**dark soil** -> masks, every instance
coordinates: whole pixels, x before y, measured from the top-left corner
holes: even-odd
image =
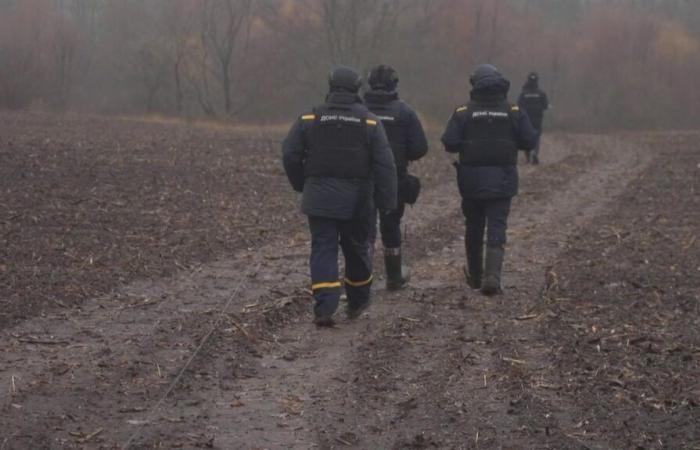
[[[63,116],[3,114],[0,118],[0,296],[4,304],[0,314],[0,327],[37,314],[52,306],[70,307],[109,291],[120,284],[144,277],[155,278],[169,276],[193,263],[211,260],[239,249],[259,246],[282,228],[297,230],[296,211],[287,207],[290,196],[279,196],[287,190],[278,156],[278,145],[272,138],[244,133],[132,121]]]
[[[448,156],[435,144],[427,159],[412,169],[424,179],[424,190],[417,206],[407,212],[405,254],[414,271],[410,288],[396,293],[385,292],[380,275],[374,287],[374,305],[360,320],[348,322],[340,310],[338,327],[328,330],[311,326],[306,224],[280,167],[279,134],[246,130],[41,114],[0,115],[0,304],[0,449],[135,448],[306,449],[311,448],[700,449],[700,326],[700,254],[698,241],[700,160],[696,133],[627,134],[606,136],[555,134],[545,136],[541,166],[522,166],[522,190],[512,209],[502,297],[487,299],[467,289],[463,280],[463,222]]]
[[[598,217],[587,226],[581,235],[572,237],[566,250],[548,272],[548,281],[539,312],[547,317],[540,327],[541,340],[550,344],[549,367],[541,376],[553,382],[557,397],[552,403],[558,408],[576,407],[577,430],[575,434],[580,440],[595,442],[602,440],[609,448],[697,448],[700,441],[700,245],[698,238],[700,218],[700,156],[694,136],[667,137],[666,145],[658,145],[659,154],[651,168],[642,174]]]

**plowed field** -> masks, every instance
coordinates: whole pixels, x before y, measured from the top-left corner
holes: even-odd
[[[541,166],[521,166],[521,193],[512,206],[502,296],[487,298],[467,289],[463,279],[464,229],[451,160],[434,138],[429,156],[411,169],[423,179],[424,190],[416,206],[407,211],[405,253],[414,273],[409,289],[386,292],[378,263],[373,307],[357,321],[347,322],[340,311],[338,327],[318,330],[311,324],[306,223],[280,165],[280,133],[76,116],[2,113],[0,121],[0,449],[97,449],[136,448],[301,449],[700,449],[700,166],[699,133],[549,134],[543,138]]]

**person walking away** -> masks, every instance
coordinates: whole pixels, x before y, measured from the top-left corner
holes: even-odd
[[[375,207],[384,212],[396,209],[397,181],[394,160],[382,125],[378,118],[367,109],[358,93],[362,81],[357,71],[348,67],[337,67],[329,75],[329,92],[323,104],[304,114],[293,124],[283,143],[283,165],[291,186],[302,194],[301,211],[307,215],[311,238],[310,269],[314,302],[314,323],[320,326],[334,326],[333,316],[338,307],[342,283],[339,278],[338,249],[340,244],[345,261],[345,275],[344,282],[348,300],[346,315],[351,319],[357,318],[370,305],[370,288],[373,280],[369,241]]]
[[[364,94],[364,99],[367,106],[382,122],[394,157],[398,179],[397,208],[386,214],[380,214],[379,218],[381,238],[384,249],[384,258],[386,273],[386,287],[390,290],[402,289],[410,279],[410,271],[402,265],[402,245],[401,224],[406,204],[415,204],[420,190],[420,182],[418,178],[408,173],[408,164],[425,156],[428,150],[428,143],[421,122],[410,106],[400,99],[396,90],[399,80],[396,70],[388,65],[378,65],[369,72],[368,83],[371,89]],[[373,249],[376,236],[376,225],[370,239]]]
[[[518,178],[517,163],[518,149],[531,150],[536,145],[536,134],[526,114],[515,105],[510,104],[506,98],[511,83],[492,65],[482,64],[477,67],[470,77],[472,87],[469,103],[457,108],[449,120],[441,139],[446,151],[460,155],[455,164],[459,189],[462,199],[462,210],[466,220],[465,247],[467,263],[465,270],[466,281],[470,287],[490,296],[501,292],[501,272],[505,249],[507,224],[512,197],[518,193]],[[485,230],[486,234],[486,252],[485,263],[483,256]]]
[[[542,131],[544,112],[549,106],[548,98],[545,92],[539,88],[539,78],[537,72],[530,72],[520,94],[518,100],[519,107],[526,112],[531,123],[537,134],[537,142],[535,148],[531,151],[526,151],[526,159],[528,163],[539,164],[539,159],[540,139]]]

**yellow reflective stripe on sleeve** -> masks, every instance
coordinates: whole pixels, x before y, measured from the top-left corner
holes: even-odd
[[[303,115],[301,116],[301,120],[313,120],[315,119],[315,115],[313,114],[309,114],[307,115]]]
[[[325,282],[317,283],[312,285],[312,291],[314,290],[328,288],[340,288],[341,286],[341,282],[339,281],[335,281],[337,282]]]
[[[467,110],[467,107],[465,106],[461,106],[456,109],[456,112],[461,112]]]
[[[519,111],[519,106],[515,105],[514,104],[511,108],[512,111]]]
[[[372,274],[368,279],[363,281],[357,282],[352,281],[346,278],[345,281],[346,284],[353,287],[361,287],[367,285],[372,282],[373,278]]]
[[[366,123],[369,125],[377,125],[377,121],[370,119],[366,119]]]

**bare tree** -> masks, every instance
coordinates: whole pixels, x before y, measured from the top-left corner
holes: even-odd
[[[245,53],[250,33],[252,6],[252,0],[204,0],[202,13],[201,38],[205,53],[202,61],[204,65],[209,65],[209,49],[215,66],[210,69],[216,76],[221,87],[223,99],[224,112],[228,115],[233,115],[233,97],[234,81],[233,66],[236,50],[240,50],[240,64],[244,64]],[[206,83],[206,79],[201,81]]]
[[[158,111],[180,115],[186,113],[275,122],[320,97],[325,89],[324,77],[332,64],[350,64],[362,70],[380,62],[394,65],[402,76],[402,94],[425,115],[442,118],[469,93],[468,75],[476,63],[493,62],[514,82],[528,70],[539,70],[544,89],[557,97],[557,108],[550,117],[565,123],[588,124],[693,123],[700,115],[696,81],[700,74],[700,5],[686,0],[537,0],[293,0],[0,0],[0,106],[13,108],[53,106],[115,112]]]
[[[146,93],[145,100],[145,108],[148,113],[154,112],[155,107],[155,101],[159,92],[163,90],[168,73],[168,65],[164,58],[165,54],[157,46],[145,44],[139,51],[136,60],[139,76]]]
[[[175,110],[178,115],[182,114],[184,109],[185,93],[186,61],[191,51],[192,39],[195,28],[195,12],[199,5],[197,0],[179,0],[174,2],[163,2],[163,13],[161,19],[162,28],[167,40],[167,50],[170,60],[174,93]]]
[[[368,61],[376,60],[381,52],[393,43],[392,36],[396,33],[398,19],[408,4],[399,0],[358,0],[354,1],[334,0],[320,0],[318,8],[321,23],[323,28],[329,61],[333,64],[348,64],[358,66],[365,66]]]
[[[48,19],[45,11],[41,10],[41,2],[36,0],[28,0],[24,2],[1,5],[4,11],[0,18],[0,105],[14,109],[25,107],[35,99],[41,97],[45,88],[45,66],[46,62],[45,49],[47,39],[45,30]]]
[[[69,96],[73,88],[76,69],[76,61],[79,44],[77,33],[74,25],[67,17],[56,20],[56,24],[50,44],[50,63],[53,69],[52,74],[54,80],[53,87],[53,100],[54,106],[62,109],[67,106]]]

